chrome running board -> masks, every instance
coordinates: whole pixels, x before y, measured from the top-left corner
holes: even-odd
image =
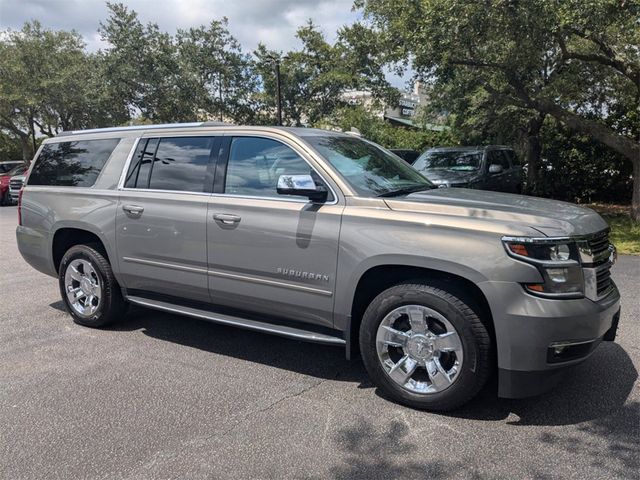
[[[177,305],[165,302],[134,296],[126,296],[126,299],[133,304],[149,308],[206,320],[222,324],[234,326],[251,330],[307,341],[324,344],[342,346],[346,345],[346,341],[341,338],[321,333],[313,332],[293,327],[267,323],[199,309],[191,307]]]

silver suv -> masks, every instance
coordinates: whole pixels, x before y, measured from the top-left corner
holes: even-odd
[[[123,319],[128,303],[288,337],[344,347],[349,358],[359,353],[374,383],[394,399],[408,406],[436,410],[454,409],[474,397],[493,373],[498,375],[498,395],[513,398],[539,393],[558,381],[567,368],[587,358],[602,340],[614,340],[619,314],[619,293],[609,274],[616,252],[609,242],[607,224],[592,210],[565,203],[517,195],[455,188],[439,189],[388,150],[354,136],[320,130],[272,127],[240,127],[204,123],[137,127],[71,132],[43,141],[21,192],[17,236],[20,253],[34,268],[58,278],[62,298],[75,322],[93,328]]]

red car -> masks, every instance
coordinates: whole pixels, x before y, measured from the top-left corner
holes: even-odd
[[[20,175],[26,172],[28,168],[25,164],[20,164],[7,171],[0,174],[0,205],[4,206],[13,204],[10,194],[9,189],[10,178],[15,175]]]

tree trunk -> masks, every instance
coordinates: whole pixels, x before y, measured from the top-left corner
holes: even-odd
[[[23,161],[27,162],[31,161],[33,155],[32,151],[31,146],[30,136],[20,136],[19,139],[22,153]]]
[[[532,119],[529,123],[527,133],[527,148],[526,159],[528,171],[527,176],[527,193],[534,194],[539,193],[539,174],[542,149],[542,145],[540,137],[540,132],[544,122],[545,114],[540,114]]]
[[[635,221],[640,222],[640,159],[637,159],[633,164],[633,188],[632,205],[631,216]]]

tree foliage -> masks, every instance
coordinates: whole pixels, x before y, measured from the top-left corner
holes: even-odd
[[[302,49],[289,51],[284,54],[269,49],[264,44],[260,44],[255,54],[257,58],[256,68],[263,81],[263,91],[261,97],[264,106],[270,113],[275,110],[276,86],[274,68],[275,62],[279,63],[280,68],[284,118],[286,123],[297,126],[317,123],[347,104],[342,95],[346,90],[359,89],[368,89],[378,98],[392,99],[397,96],[396,90],[391,87],[384,76],[381,58],[367,53],[367,44],[376,40],[370,31],[357,24],[341,29],[334,45],[327,42],[323,33],[310,21],[304,26],[299,28],[296,35],[302,43]],[[381,50],[372,48],[371,52]]]
[[[296,31],[300,47],[281,53],[261,44],[253,54],[244,51],[230,32],[226,18],[170,33],[162,30],[154,23],[143,24],[136,12],[119,3],[108,3],[109,14],[98,30],[107,47],[95,53],[87,52],[82,38],[75,32],[53,31],[31,21],[18,31],[4,31],[0,36],[0,152],[29,159],[40,138],[64,130],[137,123],[151,123],[219,119],[238,123],[271,124],[275,123],[276,87],[274,65],[279,62],[285,124],[361,130],[364,136],[389,147],[423,149],[435,145],[504,143],[517,146],[528,160],[529,186],[534,193],[578,200],[626,199],[629,195],[629,175],[635,167],[634,205],[636,217],[640,216],[640,107],[640,4],[630,0],[481,0],[356,0],[365,13],[364,20],[341,28],[332,43],[311,20]],[[399,73],[410,66],[427,89],[428,107],[419,114],[418,123],[447,120],[451,129],[444,132],[393,127],[364,107],[348,105],[343,94],[348,90],[370,90],[377,107],[397,101],[400,93],[385,78],[389,68]],[[569,177],[571,185],[561,185]]]
[[[441,104],[456,112],[453,120],[467,129],[490,123],[494,129],[501,124],[512,122],[524,135],[528,142],[528,155],[534,184],[541,154],[540,133],[546,117],[552,117],[572,131],[590,136],[628,159],[635,168],[634,215],[640,219],[640,156],[638,106],[640,95],[640,4],[625,0],[539,0],[535,1],[503,0],[472,2],[457,0],[358,0],[357,5],[363,8],[377,33],[382,36],[389,62],[410,58],[418,76],[431,83]]]
[[[254,111],[251,101],[257,86],[257,78],[253,72],[251,58],[241,50],[239,43],[227,30],[227,19],[215,20],[208,25],[178,31],[174,36],[160,30],[157,24],[151,23],[143,25],[135,13],[122,4],[109,3],[110,17],[99,26],[102,38],[110,46],[100,53],[103,62],[112,98],[131,116],[137,114],[156,122],[169,122],[216,118],[246,121],[251,119]]]
[[[9,31],[0,44],[0,127],[20,144],[24,160],[32,158],[36,135],[53,135],[61,130],[90,127],[107,121],[105,112],[100,102],[100,80],[95,71],[96,57],[84,53],[84,42],[76,32],[54,31],[45,29],[37,22],[28,23],[19,31]]]
[[[421,152],[429,148],[439,146],[450,146],[459,144],[458,139],[451,130],[435,131],[415,128],[397,127],[391,124],[362,106],[346,106],[336,110],[332,114],[316,124],[317,127],[350,131],[355,128],[365,138],[388,148],[413,149]]]

